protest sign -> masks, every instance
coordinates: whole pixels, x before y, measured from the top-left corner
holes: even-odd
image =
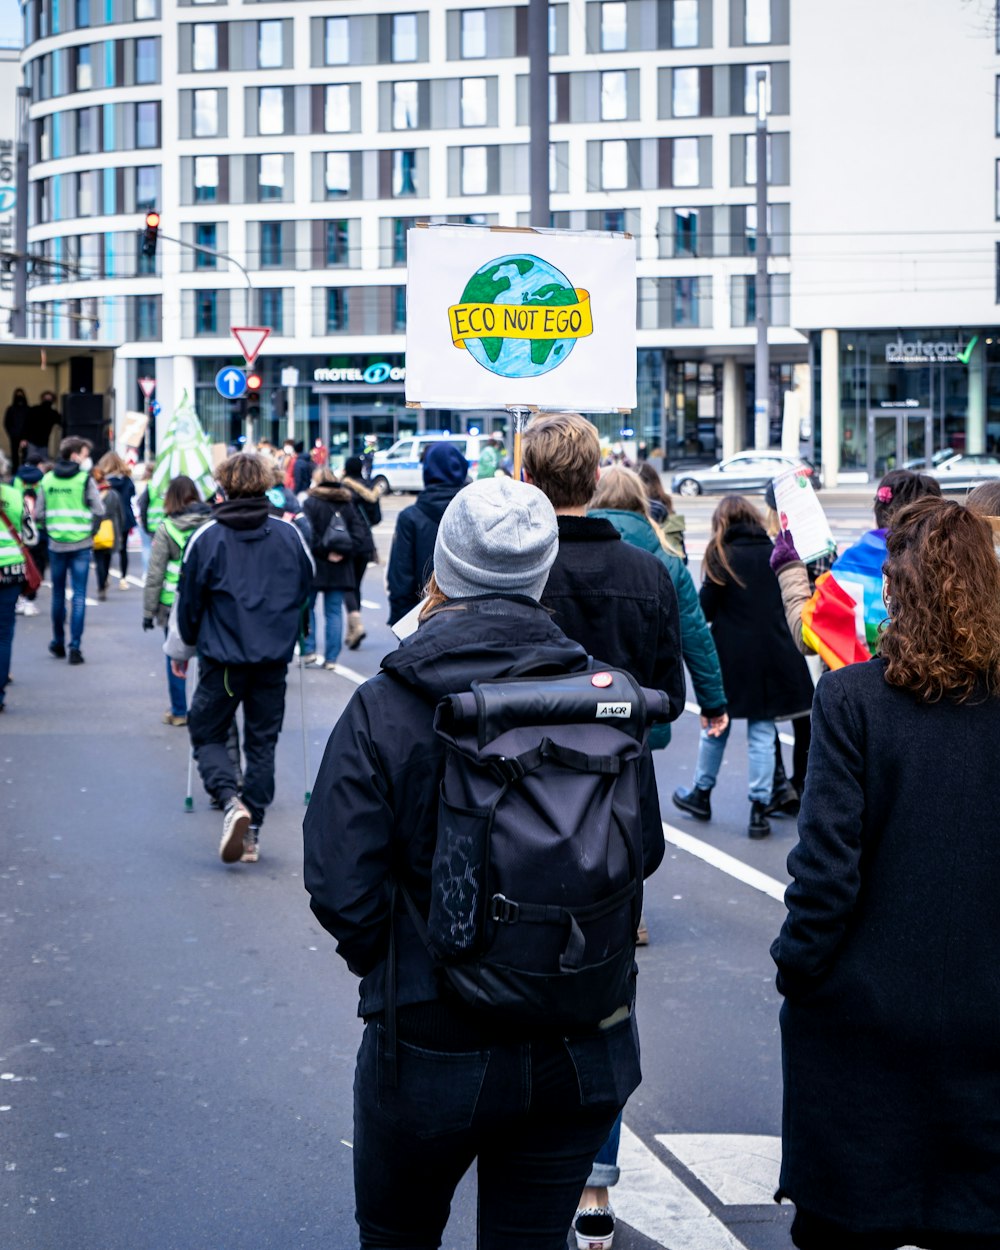
[[[804,562],[809,563],[836,550],[836,544],[827,518],[808,474],[801,469],[793,469],[773,479],[774,496],[781,529],[790,531],[797,551]]]

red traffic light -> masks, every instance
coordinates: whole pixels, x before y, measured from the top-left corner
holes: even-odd
[[[160,221],[160,215],[156,212],[149,212],[146,216],[145,221],[146,227],[152,229],[158,228]]]
[[[258,392],[262,384],[262,380],[259,374],[253,373],[249,373],[246,377],[246,387],[248,392]]]
[[[151,211],[146,214],[145,225],[141,238],[141,252],[143,256],[150,257],[155,256],[157,244],[158,232],[160,221],[160,216],[156,211]]]

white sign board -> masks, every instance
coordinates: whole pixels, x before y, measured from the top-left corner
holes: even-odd
[[[793,469],[773,479],[774,496],[781,528],[790,532],[796,549],[804,562],[809,563],[836,550],[836,544],[827,518],[809,477],[800,470]]]
[[[592,412],[633,409],[636,404],[636,242],[628,236],[584,232],[519,230],[440,226],[408,230],[406,403],[423,407],[470,408],[532,407]]]

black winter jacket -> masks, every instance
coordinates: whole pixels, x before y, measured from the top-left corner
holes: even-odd
[[[317,920],[338,940],[338,952],[361,980],[359,1014],[364,1017],[383,1010],[391,883],[403,881],[423,915],[428,911],[430,866],[436,834],[438,793],[443,767],[443,745],[432,728],[435,706],[446,694],[467,691],[473,680],[584,671],[590,666],[583,648],[567,639],[535,601],[520,597],[484,597],[462,601],[462,609],[438,612],[383,661],[383,671],[357,690],[331,734],[304,822],[305,882]],[[402,906],[396,917],[398,1005],[437,1002],[441,997],[430,958]],[[643,758],[643,820],[644,876],[650,875],[661,862],[664,846],[655,779],[648,750]]]
[[[465,484],[438,483],[425,487],[417,502],[402,510],[397,520],[387,571],[387,582],[390,612],[388,624],[393,625],[420,602],[423,590],[432,571],[435,542],[442,515],[450,502]]]
[[[370,536],[370,531],[351,494],[341,487],[324,485],[312,488],[304,500],[303,509],[312,530],[311,550],[316,565],[313,586],[316,591],[356,589],[354,557],[364,551]],[[341,513],[354,545],[353,551],[337,562],[328,560],[329,552],[321,542],[336,510]]]
[[[301,494],[311,487],[312,475],[316,467],[308,452],[302,452],[295,459],[293,473],[293,481],[295,494]]]
[[[313,564],[300,532],[290,523],[270,515],[266,497],[226,500],[213,506],[212,519],[200,527],[186,544],[177,599],[177,627],[185,644],[197,647],[198,655],[222,664],[286,663],[291,659],[300,628],[300,613],[312,587]]]

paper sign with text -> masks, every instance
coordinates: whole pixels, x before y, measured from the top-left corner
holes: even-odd
[[[774,495],[781,528],[790,531],[797,551],[804,562],[809,563],[837,549],[829,523],[809,476],[800,470],[793,469],[773,479]]]

